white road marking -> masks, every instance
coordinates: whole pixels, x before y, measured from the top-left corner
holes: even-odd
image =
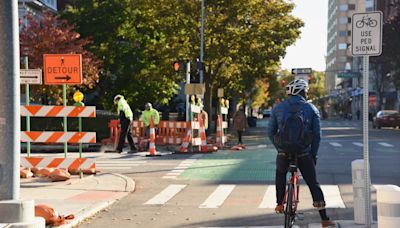
[[[379,142],[381,143],[377,143],[385,147],[394,147],[394,146],[388,143],[383,142]]]
[[[216,208],[220,207],[233,190],[234,189],[236,185],[219,185],[217,189],[198,207],[201,208]]]
[[[275,185],[270,185],[272,186],[268,186],[262,201],[258,208],[263,208],[274,209],[276,205],[276,192]]]
[[[330,142],[328,143],[335,147],[341,147],[343,146],[339,143],[335,142]]]
[[[363,147],[363,143],[357,142],[353,142],[354,145],[361,147]]]
[[[324,194],[324,196],[326,203],[326,208],[346,208],[346,207],[342,199],[340,194],[339,187],[336,185],[321,185],[322,190]]]
[[[187,186],[185,185],[177,185],[173,184],[175,185],[170,185],[157,195],[143,204],[158,205],[163,205],[183,189]]]
[[[187,159],[186,159],[183,161],[177,166],[172,170],[170,171],[164,176],[161,178],[168,179],[175,179],[188,168],[196,162],[198,158],[202,157],[204,155],[200,154],[196,154]]]

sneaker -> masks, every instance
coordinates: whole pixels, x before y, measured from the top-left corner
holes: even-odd
[[[333,227],[331,228],[335,227],[339,227],[337,226],[338,224],[334,221],[329,219],[327,220],[321,220],[321,226],[324,227]]]
[[[277,205],[275,208],[275,212],[279,214],[280,213],[284,213],[284,205]]]

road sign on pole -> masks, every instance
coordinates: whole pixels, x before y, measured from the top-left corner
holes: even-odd
[[[44,66],[44,78],[45,84],[61,85],[64,84],[82,84],[82,58],[80,54],[43,54]]]
[[[370,176],[369,153],[369,133],[368,118],[369,110],[368,106],[369,70],[369,56],[377,56],[381,54],[382,50],[382,12],[378,11],[373,12],[359,13],[352,14],[352,56],[363,56],[363,134],[363,148],[364,170],[364,188],[366,201],[365,206],[365,227],[370,228],[372,222],[371,192],[370,188],[371,184]]]
[[[293,68],[291,71],[291,73],[296,75],[299,74],[308,74],[306,75],[312,74],[312,68]]]
[[[42,70],[40,69],[20,69],[20,84],[37,84],[41,85],[42,83]]]
[[[352,56],[362,56],[366,55],[371,56],[379,56],[382,51],[382,22],[383,14],[379,10],[374,12],[358,13],[354,13],[352,16],[352,50]]]

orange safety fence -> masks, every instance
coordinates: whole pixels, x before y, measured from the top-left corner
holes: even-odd
[[[160,121],[156,128],[156,137],[155,142],[159,145],[179,145],[183,142],[187,132],[187,128],[188,124],[184,121]],[[104,144],[112,144],[116,145],[118,142],[120,131],[119,120],[112,120],[107,124],[110,130],[110,134],[109,138],[103,139],[102,142]],[[146,139],[146,130],[144,126],[142,121],[132,121],[132,134],[135,143],[140,144],[141,141]]]

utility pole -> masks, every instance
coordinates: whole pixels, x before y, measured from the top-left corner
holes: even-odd
[[[0,1],[0,35],[0,73],[0,79],[2,83],[0,83],[0,224],[6,224],[6,226],[14,227],[14,224],[18,223],[17,227],[45,227],[45,223],[44,218],[34,218],[34,200],[20,200],[20,181],[19,176],[20,154],[20,83],[19,40],[18,17],[18,8],[17,1]]]

